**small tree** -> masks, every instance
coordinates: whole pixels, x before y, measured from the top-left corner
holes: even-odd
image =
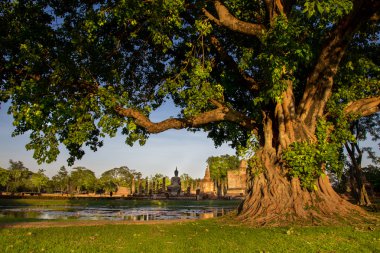
[[[68,192],[70,187],[69,185],[70,179],[68,171],[66,170],[65,166],[62,166],[56,175],[52,177],[52,180],[56,188],[57,186],[59,190],[63,195],[64,192]]]
[[[164,175],[159,173],[154,174],[156,175],[151,176],[149,181],[151,182],[151,188],[153,193],[156,193],[162,189],[162,187]],[[153,189],[153,185],[155,186]]]
[[[372,188],[373,192],[373,194],[377,193],[378,195],[380,192],[380,168],[379,164],[375,165],[369,165],[363,169],[365,175]]]
[[[117,185],[116,180],[114,180],[111,178],[102,176],[97,180],[96,187],[96,192],[104,193],[105,192],[116,192],[120,186],[121,185]]]
[[[379,159],[373,151],[371,147],[362,147],[371,136],[372,141],[378,141],[380,137],[380,127],[378,123],[380,118],[380,115],[376,114],[351,122],[348,133],[352,135],[344,144],[347,155],[345,161],[345,168],[342,177],[337,185],[337,186],[341,192],[345,192],[348,188],[358,205],[364,205],[368,206],[371,205],[370,197],[367,192],[366,186],[370,186],[366,178],[366,174],[362,167],[362,162],[365,155],[368,154],[368,160],[372,162],[375,166],[377,164]],[[339,171],[337,176],[338,180],[340,178]]]
[[[40,168],[38,172],[31,175],[30,180],[33,186],[37,188],[38,193],[41,193],[41,189],[46,186],[48,185],[49,179],[44,173],[45,170],[41,169]]]
[[[27,182],[30,177],[32,173],[29,169],[25,167],[23,163],[20,161],[16,161],[10,160],[9,163],[10,163],[10,167],[8,168],[9,174],[9,181],[7,185],[7,191],[13,192],[12,193],[27,189]]]
[[[129,187],[130,187],[132,183],[132,179],[136,174],[135,170],[131,170],[126,166],[123,166],[115,168],[103,172],[100,178],[101,181],[106,184],[114,190],[111,191],[116,191],[118,187],[122,186]]]
[[[215,157],[208,157],[207,161],[210,171],[211,178],[214,180],[217,186],[217,196],[221,196],[223,191],[225,193],[227,181],[227,171],[230,170],[237,169],[239,166],[239,161],[238,157],[234,156],[226,155],[221,155],[223,156]]]
[[[4,190],[6,187],[9,181],[10,177],[9,171],[0,167],[0,186],[1,188],[0,192]]]
[[[185,173],[180,176],[181,180],[181,184],[182,190],[186,191],[188,187],[192,187],[190,186],[194,183],[194,179],[191,176],[186,173]]]
[[[95,188],[96,178],[94,172],[84,167],[74,167],[70,175],[70,180],[72,184],[72,186],[76,188],[77,193],[79,193],[82,191],[88,191],[86,192],[93,191]]]

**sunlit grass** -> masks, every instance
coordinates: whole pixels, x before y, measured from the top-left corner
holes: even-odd
[[[161,224],[85,226],[76,226],[75,221],[71,221],[73,226],[69,227],[19,228],[0,228],[0,252],[157,252],[161,253],[190,252],[341,252],[380,252],[380,224],[362,224],[355,226],[327,227],[293,227],[271,228],[257,228],[240,225],[227,218],[181,222],[174,224]],[[183,201],[149,200],[123,200],[53,199],[0,199],[0,206],[43,206],[51,208],[62,206],[120,206],[124,207],[157,206],[237,206],[240,201]],[[28,218],[9,218],[0,216],[0,223],[15,223],[29,221],[41,221],[38,219]]]
[[[5,229],[0,230],[0,252],[130,252],[380,252],[380,232],[378,227],[365,226],[355,227],[316,227],[294,228],[255,228],[244,226],[229,225],[219,220],[202,220],[200,221],[172,224],[128,225],[114,225],[87,227]]]

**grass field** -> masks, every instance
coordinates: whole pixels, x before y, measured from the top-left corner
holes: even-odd
[[[0,228],[0,252],[153,252],[161,253],[192,252],[327,252],[380,252],[380,224],[362,224],[355,226],[325,227],[293,227],[271,228],[257,228],[240,225],[226,218],[170,223],[137,224],[84,226],[74,221],[67,227],[54,227],[54,223],[49,227],[17,228]],[[128,206],[132,207],[150,205],[207,205],[216,206],[237,205],[238,201],[233,202],[229,201],[158,201],[140,200],[136,201],[104,200],[55,200],[25,199],[9,200],[0,199],[0,206],[53,206],[76,205],[99,206]],[[23,221],[38,221],[31,219],[18,219],[11,221],[13,225]],[[10,220],[0,220],[0,225]]]
[[[0,230],[0,252],[159,252],[273,252],[380,252],[380,232],[378,227],[314,227],[292,228],[255,228],[239,225],[227,224],[217,219],[173,224],[127,225],[114,225],[83,227],[74,226],[62,228],[58,227],[42,228],[9,228]]]

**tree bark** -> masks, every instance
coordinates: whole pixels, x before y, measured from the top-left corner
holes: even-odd
[[[281,158],[273,152],[263,149],[256,154],[263,165],[257,174],[257,170],[249,180],[247,196],[238,209],[238,219],[244,222],[251,223],[257,225],[274,225],[272,226],[284,225],[293,223],[314,225],[335,223],[338,217],[344,220],[354,220],[356,216],[351,214],[360,214],[356,217],[367,216],[363,210],[340,197],[333,189],[327,176],[323,175],[316,180],[317,190],[311,192],[301,187],[300,182],[298,178],[289,178],[286,171],[281,164]]]
[[[366,216],[365,212],[359,207],[350,203],[339,196],[333,189],[328,178],[325,174],[316,179],[316,190],[312,191],[302,188],[298,178],[291,178],[288,173],[288,169],[285,165],[282,156],[283,150],[295,141],[305,141],[312,142],[316,141],[315,132],[310,132],[310,128],[302,122],[298,121],[295,115],[294,100],[292,93],[291,84],[289,84],[289,89],[284,92],[282,102],[277,104],[274,113],[267,112],[263,113],[263,128],[261,134],[261,149],[255,154],[258,164],[253,170],[249,179],[246,199],[243,201],[238,210],[238,219],[242,221],[252,223],[258,225],[284,225],[289,223],[322,224],[326,224],[333,223],[340,219],[349,221],[361,216]],[[358,216],[353,215],[355,212]]]

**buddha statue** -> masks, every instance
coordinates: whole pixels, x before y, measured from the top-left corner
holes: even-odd
[[[175,194],[179,194],[181,190],[181,180],[179,176],[178,178],[178,171],[176,167],[175,173],[174,171],[175,176],[171,178],[171,186],[170,184],[167,188],[170,193]]]

